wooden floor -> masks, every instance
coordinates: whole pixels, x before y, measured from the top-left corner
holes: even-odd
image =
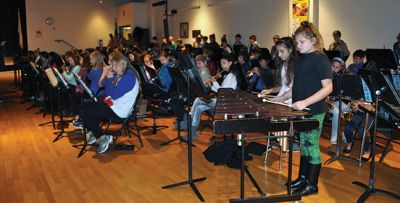
[[[41,114],[36,114],[37,108],[26,110],[32,104],[28,102],[21,104],[21,94],[13,83],[13,76],[11,72],[1,72],[0,77],[0,95],[8,97],[6,103],[0,104],[0,202],[158,202],[162,203],[177,202],[199,202],[196,196],[188,186],[165,190],[161,189],[162,186],[186,180],[187,176],[187,145],[177,143],[160,148],[160,143],[176,136],[174,128],[173,118],[160,118],[157,123],[170,126],[154,135],[145,130],[141,131],[144,138],[144,148],[139,147],[138,140],[134,139],[137,149],[133,152],[119,152],[115,151],[99,154],[89,150],[81,159],[76,157],[79,150],[71,146],[80,142],[80,137],[76,134],[69,135],[54,143],[53,128],[49,125],[41,127],[37,125],[50,120],[49,116],[43,118]],[[211,132],[208,128],[194,144],[198,145],[193,150],[194,177],[208,177],[204,182],[197,184],[199,190],[207,202],[227,202],[231,198],[239,197],[239,170],[230,169],[224,166],[215,166],[204,159],[202,152],[207,148]],[[303,198],[303,202],[356,202],[357,198],[362,194],[362,190],[351,183],[356,180],[367,183],[369,176],[369,164],[359,167],[353,162],[340,160],[322,168],[319,184],[320,191],[318,195]],[[282,173],[278,171],[278,153],[276,149],[270,154],[268,164],[264,165],[262,157],[253,155],[253,160],[248,162],[251,171],[267,194],[283,194],[285,190],[284,183],[287,176],[287,166],[285,161]],[[383,163],[376,163],[376,187],[400,194],[400,161],[399,146],[395,144]],[[321,138],[321,148],[324,162],[329,158],[326,152],[331,148],[327,138]],[[395,200],[379,195],[374,195],[366,202],[395,202]],[[251,185],[250,181],[246,179],[246,196],[256,196],[257,192]],[[299,157],[299,153],[294,153],[294,176],[297,176]],[[151,124],[151,119],[145,119],[139,122],[141,126]],[[377,159],[381,156],[381,149],[378,149]],[[329,130],[328,126],[323,134],[328,134]],[[68,127],[67,131],[73,131],[72,127]],[[359,150],[354,150],[354,157]]]

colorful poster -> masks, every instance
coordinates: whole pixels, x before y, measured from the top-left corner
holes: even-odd
[[[292,0],[291,7],[291,31],[293,32],[300,26],[301,22],[309,20],[309,0]]]

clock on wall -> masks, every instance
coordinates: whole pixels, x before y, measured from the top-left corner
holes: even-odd
[[[46,24],[48,25],[52,25],[54,23],[54,19],[51,17],[47,17],[45,21]]]

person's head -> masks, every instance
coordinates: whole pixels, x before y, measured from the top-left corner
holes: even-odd
[[[150,67],[152,64],[153,66],[153,59],[151,55],[150,54],[146,54],[145,56],[144,54],[143,61],[145,65],[145,66]]]
[[[215,34],[210,34],[212,35],[209,35],[210,42],[215,42],[216,41],[216,37]]]
[[[183,45],[183,40],[180,38],[177,39],[177,44],[182,45]]]
[[[207,36],[203,36],[202,39],[203,43],[207,43],[208,39],[208,37]]]
[[[86,70],[86,71],[90,70],[92,66],[91,67],[90,56],[88,53],[84,53],[79,56],[81,66],[83,67],[80,67]]]
[[[67,61],[71,67],[78,65],[79,65],[79,56],[75,54],[71,53],[67,53],[66,56]]]
[[[167,43],[167,38],[166,37],[162,37],[162,43]]]
[[[103,55],[98,51],[95,51],[90,54],[90,63],[94,69],[103,68],[105,65],[105,63],[103,59]]]
[[[279,39],[278,39],[276,43],[275,43],[277,51],[277,55],[281,61],[288,61],[293,53],[295,52],[294,47],[294,43],[291,37],[284,37]]]
[[[207,65],[208,57],[202,54],[198,54],[200,55],[197,55],[195,59],[197,68],[207,68]]]
[[[337,73],[338,73],[344,69],[345,67],[345,63],[343,59],[339,57],[334,57],[331,62],[331,64],[332,72]]]
[[[249,39],[250,44],[254,44],[252,43],[256,42],[256,40],[257,40],[255,35],[251,35],[249,38]]]
[[[113,69],[118,76],[125,74],[127,68],[128,60],[122,53],[118,51],[115,51],[111,53],[112,57],[111,61],[113,65],[112,66]]]
[[[172,43],[174,42],[174,37],[173,36],[169,36],[169,42]]]
[[[268,64],[271,60],[271,55],[266,53],[264,53],[260,55],[259,58],[259,64],[261,68],[269,67],[268,66]]]
[[[261,52],[262,52],[260,48],[255,48],[257,49],[253,49],[251,52],[251,56],[252,55],[254,59],[258,59],[261,54]]]
[[[196,43],[200,44],[202,40],[201,36],[197,36],[195,39]]]
[[[364,61],[365,56],[365,52],[363,50],[359,49],[357,50],[353,53],[353,62],[356,64],[362,64]]]
[[[169,56],[168,52],[164,50],[163,52],[162,50],[159,56],[159,59],[162,65],[168,64],[169,62]]]
[[[336,42],[340,41],[341,37],[342,36],[340,31],[339,30],[335,30],[333,33],[333,37],[335,41]]]
[[[280,36],[279,35],[275,35],[274,34],[273,39],[274,44],[278,43],[277,42],[280,38]]]
[[[323,40],[321,35],[319,31],[315,28],[313,24],[307,21],[303,21],[305,22],[302,22],[300,27],[295,31],[295,39],[297,48],[300,53],[305,54],[310,53],[316,51],[322,51],[323,49]]]
[[[235,37],[235,41],[240,42],[242,37],[240,34],[236,34]]]
[[[234,58],[231,54],[227,53],[224,53],[221,58],[220,63],[221,61],[221,66],[223,70],[229,72],[231,67],[233,63]]]
[[[153,44],[154,43],[158,43],[158,37],[157,36],[153,36],[152,39]]]
[[[225,48],[226,47],[228,46],[228,42],[227,42],[226,38],[222,38],[221,41],[221,46]]]
[[[248,52],[242,51],[241,51],[238,56],[238,61],[241,65],[242,64],[246,63],[249,58],[249,57],[247,53]]]

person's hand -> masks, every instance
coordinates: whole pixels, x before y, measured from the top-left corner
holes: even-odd
[[[272,89],[265,89],[263,90],[259,93],[263,96],[267,95],[272,93]]]
[[[296,109],[297,110],[304,110],[307,106],[306,102],[303,100],[299,100],[301,101],[298,101],[292,104],[292,108]]]
[[[106,72],[105,74],[107,78],[111,78],[114,77],[114,72],[112,68],[113,67],[110,67],[106,69],[105,68]]]
[[[280,102],[282,103],[287,100],[282,96],[279,96],[277,97],[269,99],[274,102]]]
[[[260,71],[258,67],[257,67],[253,68],[254,75],[255,74],[258,76],[260,76]]]

